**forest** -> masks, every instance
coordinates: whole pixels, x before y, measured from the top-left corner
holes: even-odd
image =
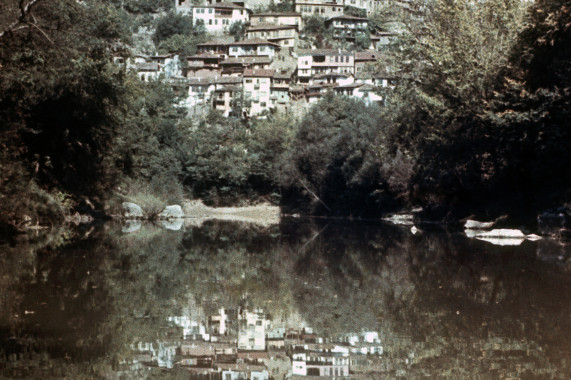
[[[382,64],[395,72],[396,86],[378,90],[386,99],[384,107],[370,106],[356,100],[332,95],[324,98],[299,119],[288,114],[268,114],[265,119],[224,118],[214,111],[200,120],[185,118],[176,106],[176,93],[162,82],[145,83],[112,61],[113,53],[133,44],[133,31],[142,24],[155,23],[154,43],[163,50],[191,54],[205,33],[168,16],[171,1],[141,0],[79,2],[72,0],[8,0],[0,13],[0,235],[10,235],[29,223],[58,224],[73,212],[103,217],[112,213],[126,199],[152,210],[186,199],[200,198],[210,205],[236,205],[263,201],[281,205],[283,212],[334,216],[379,217],[384,213],[421,205],[427,218],[446,222],[473,214],[491,218],[506,213],[525,220],[534,220],[539,211],[568,205],[571,193],[570,137],[571,7],[563,0],[540,0],[530,3],[513,0],[502,1],[424,0],[400,5],[400,10],[377,16],[378,25],[398,23],[400,32]]]

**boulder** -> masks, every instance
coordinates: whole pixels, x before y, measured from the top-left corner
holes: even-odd
[[[142,219],[143,217],[143,211],[140,206],[136,204],[128,202],[123,202],[122,205],[122,214],[124,218],[129,219]]]
[[[505,246],[516,246],[521,244],[525,239],[525,235],[522,231],[515,229],[494,229],[494,230],[481,233],[476,235],[477,239],[496,245]]]
[[[481,233],[475,236],[477,237],[492,238],[504,238],[509,239],[516,238],[525,239],[525,235],[522,231],[515,229],[493,229],[493,230]]]
[[[494,220],[493,222],[481,222],[474,220],[467,220],[465,224],[464,225],[465,228],[471,230],[483,230],[491,228],[495,224]]]
[[[158,215],[158,218],[163,220],[179,218],[184,218],[185,216],[181,206],[179,205],[169,205],[171,206],[166,206],[164,210]]]

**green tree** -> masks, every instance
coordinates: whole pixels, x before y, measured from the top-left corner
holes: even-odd
[[[155,32],[153,36],[154,41],[157,45],[163,41],[175,35],[190,36],[194,30],[191,18],[187,15],[180,14],[175,12],[170,12],[164,16],[159,18],[156,22]]]
[[[235,41],[239,41],[239,40],[243,39],[246,31],[246,24],[245,24],[240,21],[238,21],[233,23],[230,27],[228,31],[228,33],[234,37]]]
[[[329,95],[308,111],[302,120],[292,145],[292,149],[282,157],[282,167],[279,176],[283,194],[282,204],[288,211],[323,214],[351,214],[356,215],[371,214],[379,211],[383,187],[381,177],[380,166],[382,162],[379,146],[383,145],[385,137],[384,122],[379,108],[375,105],[370,106],[359,100]],[[389,204],[382,204],[388,208]]]

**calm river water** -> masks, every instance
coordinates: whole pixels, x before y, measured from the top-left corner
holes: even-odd
[[[520,246],[497,246],[456,233],[422,231],[413,235],[409,228],[370,223],[287,220],[280,225],[264,226],[212,221],[174,231],[146,224],[135,232],[125,233],[120,225],[110,224],[81,232],[78,240],[54,233],[20,245],[0,245],[0,378],[82,378],[279,379],[332,378],[365,379],[442,377],[459,378],[567,378],[571,372],[571,249],[552,240],[524,241]]]

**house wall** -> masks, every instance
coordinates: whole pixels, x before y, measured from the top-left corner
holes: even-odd
[[[229,47],[228,55],[231,57],[237,57],[247,55],[263,55],[271,57],[275,56],[275,47],[271,45],[235,45]]]
[[[273,107],[270,101],[271,91],[271,78],[249,77],[244,77],[243,82],[245,97],[250,99],[251,101],[249,116],[254,116],[266,110],[268,110]],[[258,339],[255,343],[257,348],[251,348],[254,349],[265,349],[265,332],[263,328],[259,330],[263,332],[263,347],[262,344],[262,340]],[[256,326],[254,327],[258,328],[261,326]]]
[[[245,8],[237,9],[230,8],[228,9],[204,6],[204,7],[198,6],[193,8],[193,25],[196,25],[198,20],[202,20],[207,31],[211,33],[218,34],[226,32],[233,23],[237,22],[241,22],[245,23],[249,21],[249,16],[248,12]]]
[[[310,17],[314,15],[326,18],[334,17],[343,15],[343,4],[322,3],[314,4],[316,3],[301,2],[297,3],[296,1],[295,10],[296,12],[301,13],[303,17]]]
[[[246,32],[246,38],[262,38],[267,40],[278,44],[283,47],[295,47],[298,38],[298,34],[297,29],[294,28],[290,29],[266,30],[252,30]]]
[[[289,16],[271,15],[250,15],[250,25],[254,26],[259,24],[270,23],[277,25],[296,25],[301,28],[302,23],[301,16],[292,16],[294,15]]]

